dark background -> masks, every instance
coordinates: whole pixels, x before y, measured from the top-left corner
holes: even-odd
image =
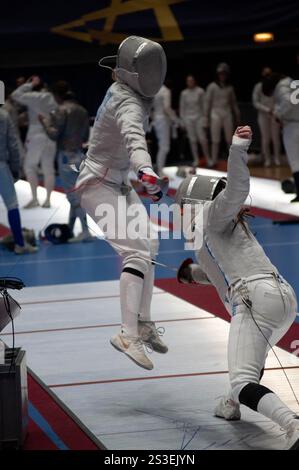
[[[183,88],[185,74],[192,73],[196,75],[200,85],[205,86],[213,79],[217,63],[224,61],[228,62],[232,69],[232,78],[239,102],[248,102],[251,98],[252,87],[258,80],[262,66],[269,65],[275,70],[299,79],[297,59],[299,51],[299,0],[270,0],[246,2],[186,0],[170,6],[184,37],[184,41],[172,42],[162,42],[168,57],[168,76],[171,80],[173,91],[173,106],[177,107],[179,91]],[[78,19],[83,15],[110,6],[110,0],[36,1],[28,2],[13,1],[1,3],[0,34],[0,79],[4,81],[7,87],[14,87],[16,77],[22,75],[40,74],[48,84],[62,78],[70,82],[80,101],[93,116],[110,82],[109,72],[99,68],[97,64],[99,57],[116,52],[117,45],[108,44],[104,46],[97,41],[90,44],[74,39],[65,38],[50,31],[52,27]],[[113,31],[146,36],[161,36],[153,10],[117,17]],[[275,41],[268,44],[255,44],[251,38],[255,32],[272,31],[275,36]],[[103,19],[93,23],[89,23],[77,29],[83,32],[92,27],[99,30],[103,28]]]

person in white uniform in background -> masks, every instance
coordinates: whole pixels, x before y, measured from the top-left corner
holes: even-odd
[[[111,344],[119,351],[124,353],[139,366],[148,369],[153,369],[153,364],[144,351],[144,343],[150,346],[155,352],[166,353],[168,348],[161,340],[154,324],[151,320],[151,303],[154,281],[154,261],[158,248],[158,238],[149,236],[150,222],[145,208],[134,189],[129,186],[128,175],[130,166],[142,181],[148,194],[153,196],[160,192],[160,187],[155,182],[158,177],[154,172],[146,141],[145,134],[154,97],[164,82],[166,71],[166,57],[163,49],[159,44],[141,37],[130,36],[122,42],[115,57],[103,58],[99,64],[113,70],[115,81],[108,90],[97,114],[86,159],[82,162],[77,183],[78,193],[81,197],[81,206],[99,225],[99,213],[103,204],[113,208],[116,213],[116,217],[112,224],[104,223],[100,226],[106,239],[121,257],[123,266],[120,278],[120,296],[122,325],[120,333],[111,338]],[[146,224],[142,227],[145,236],[129,237],[127,222],[119,223],[119,217],[134,209],[141,213]],[[144,183],[144,175],[151,180]]]
[[[202,242],[195,251],[197,263],[190,259],[184,261],[178,272],[178,280],[183,283],[204,284],[213,284],[231,316],[228,350],[228,365],[231,390],[227,396],[221,399],[215,411],[216,416],[229,420],[240,420],[240,403],[269,418],[286,431],[287,447],[299,448],[299,417],[283,403],[275,393],[260,383],[268,351],[284,336],[296,318],[297,302],[293,289],[280,275],[277,269],[271,262],[251,231],[245,217],[248,212],[242,207],[248,197],[250,189],[250,177],[247,152],[253,135],[249,126],[237,128],[229,151],[227,183],[221,178],[201,176],[187,178],[178,189],[177,200],[183,209],[186,204],[197,205],[200,209],[192,223],[193,233],[200,233]]]
[[[177,118],[175,113],[171,106],[171,101],[172,97],[171,90],[164,84],[154,98],[153,103],[152,118],[153,116],[153,123],[158,145],[158,150],[156,158],[156,162],[157,172],[159,176],[163,176],[163,171],[170,148],[171,138],[171,131],[172,125],[175,125]]]
[[[39,76],[33,76],[25,83],[19,86],[12,94],[12,98],[19,103],[27,107],[29,119],[29,126],[25,144],[26,152],[24,164],[24,171],[27,179],[30,184],[32,195],[32,199],[24,208],[33,208],[39,206],[37,195],[38,179],[38,168],[40,164],[44,179],[44,183],[47,193],[46,199],[41,207],[49,208],[51,194],[54,188],[55,180],[55,175],[54,164],[56,152],[56,143],[48,137],[38,117],[39,114],[47,116],[56,109],[57,105],[52,94],[44,89],[42,81]]]
[[[264,67],[262,70],[262,80],[258,82],[253,89],[252,98],[253,105],[258,113],[258,124],[260,129],[262,154],[264,159],[264,163],[265,167],[271,167],[271,151],[270,146],[272,141],[274,156],[274,162],[276,166],[280,166],[280,156],[281,148],[280,139],[281,129],[273,113],[274,107],[274,98],[264,94],[262,90],[262,81],[266,77],[271,75],[272,71],[270,67]]]
[[[269,96],[273,96],[274,102],[274,116],[282,127],[283,141],[287,157],[293,176],[296,188],[297,195],[291,202],[299,202],[299,111],[298,88],[292,78],[283,76],[277,73],[274,73],[263,81],[263,92]]]
[[[206,130],[206,118],[204,115],[204,98],[205,94],[204,89],[198,86],[194,76],[188,74],[186,81],[187,88],[182,91],[180,97],[180,117],[187,132],[188,137],[193,158],[193,166],[198,167],[198,149],[197,145],[199,141],[202,148],[203,154],[207,162],[208,166],[211,166],[211,161],[209,151],[209,147]]]
[[[220,63],[216,68],[217,76],[216,80],[209,84],[206,90],[205,103],[205,115],[206,121],[210,127],[212,144],[212,164],[216,165],[219,155],[219,150],[221,139],[221,133],[223,128],[226,142],[229,147],[233,134],[234,124],[240,122],[240,113],[235,93],[234,88],[230,83],[230,67],[225,63]]]

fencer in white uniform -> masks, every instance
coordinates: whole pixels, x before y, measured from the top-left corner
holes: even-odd
[[[199,141],[202,148],[203,154],[207,162],[208,166],[211,166],[211,161],[209,151],[209,146],[207,136],[207,131],[206,118],[204,115],[204,98],[205,94],[204,89],[198,86],[195,79],[191,74],[186,79],[187,88],[182,91],[180,97],[180,117],[187,133],[193,158],[193,166],[198,167],[198,150],[197,145]]]
[[[156,158],[157,173],[161,176],[163,176],[163,168],[165,167],[166,159],[170,149],[171,137],[171,130],[172,126],[176,121],[176,116],[174,111],[171,106],[171,90],[164,84],[154,98],[153,103],[152,118],[153,116],[153,124],[158,144],[158,150]]]
[[[24,208],[30,208],[37,207],[39,204],[37,197],[38,177],[38,168],[40,164],[44,179],[44,183],[47,193],[46,199],[43,205],[46,208],[50,207],[50,199],[55,183],[55,175],[54,164],[56,152],[56,143],[49,138],[38,118],[39,114],[47,116],[58,107],[52,94],[42,88],[42,82],[39,77],[33,76],[29,81],[19,86],[12,94],[12,98],[19,103],[27,107],[29,120],[29,128],[26,136],[25,147],[26,152],[24,163],[24,171],[27,179],[30,184],[32,195],[32,199]]]
[[[283,141],[288,161],[294,178],[297,195],[291,202],[299,202],[299,114],[298,91],[295,83],[293,79],[289,77],[284,77],[274,72],[270,77],[266,78],[263,83],[263,90],[265,94],[273,96],[274,100],[274,116],[280,123],[282,127]]]
[[[225,139],[228,146],[231,144],[234,126],[234,122],[239,123],[240,119],[240,113],[235,93],[234,88],[229,82],[230,72],[230,67],[224,63],[220,63],[217,68],[217,79],[207,86],[205,100],[205,117],[210,126],[212,145],[212,162],[214,166],[217,163],[219,155],[219,150],[221,138],[221,131],[224,130]]]
[[[274,156],[274,162],[276,166],[280,166],[280,156],[281,148],[280,139],[281,129],[273,113],[274,107],[274,98],[264,94],[262,88],[262,81],[259,81],[254,87],[252,95],[252,101],[254,106],[258,113],[258,121],[261,137],[261,145],[265,168],[271,166],[271,155],[270,146],[272,140]],[[271,75],[272,71],[269,67],[264,67],[262,71],[262,80],[267,77]]]
[[[115,57],[101,59],[100,65],[114,69],[115,83],[109,88],[96,116],[87,156],[81,166],[77,184],[78,193],[81,198],[81,206],[98,224],[104,233],[105,238],[122,258],[122,272],[120,278],[120,297],[122,321],[121,331],[111,339],[111,344],[118,350],[124,353],[137,364],[146,369],[153,369],[153,364],[144,351],[144,344],[150,345],[153,350],[165,354],[168,349],[161,339],[151,318],[151,303],[154,280],[154,266],[152,262],[158,250],[158,239],[150,236],[150,222],[145,208],[134,189],[129,186],[128,175],[130,166],[140,178],[142,174],[151,177],[153,181],[144,183],[146,191],[152,196],[161,190],[155,182],[158,177],[153,171],[151,159],[148,150],[145,135],[154,96],[159,90],[164,82],[166,71],[166,57],[162,47],[157,43],[140,37],[130,36],[122,42]],[[137,210],[143,221],[143,234],[131,238],[125,216]],[[116,212],[116,217],[112,224],[99,221],[99,212],[106,204]]]
[[[299,417],[283,403],[275,393],[260,383],[268,351],[282,338],[296,318],[297,303],[295,294],[292,288],[280,275],[277,269],[271,262],[251,231],[242,208],[250,192],[250,175],[247,164],[248,160],[247,151],[251,141],[251,129],[246,126],[237,129],[233,139],[229,154],[227,183],[220,178],[201,176],[190,177],[183,181],[177,192],[177,200],[185,211],[185,204],[198,204],[199,210],[192,223],[193,233],[200,233],[202,243],[196,249],[197,264],[190,259],[184,262],[178,272],[178,281],[186,283],[213,284],[231,316],[228,350],[228,365],[231,390],[228,395],[222,398],[215,411],[216,416],[229,420],[240,419],[240,403],[270,419],[286,431],[287,447],[299,448]]]

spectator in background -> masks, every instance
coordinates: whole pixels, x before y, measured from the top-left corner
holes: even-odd
[[[171,106],[171,90],[164,84],[155,96],[153,100],[153,124],[158,143],[158,151],[156,159],[157,172],[159,176],[163,176],[163,169],[165,166],[167,155],[170,149],[171,135],[171,128],[172,124],[176,123],[177,119],[175,112]]]
[[[57,109],[51,113],[49,117],[40,114],[39,119],[45,131],[50,138],[57,142],[58,158],[58,168],[60,180],[67,197],[70,204],[69,220],[68,224],[72,234],[76,219],[79,218],[82,226],[82,233],[76,237],[71,238],[69,242],[89,241],[93,239],[89,233],[85,211],[81,208],[79,199],[74,189],[78,174],[72,167],[79,168],[84,156],[82,149],[83,144],[87,142],[89,137],[89,118],[87,110],[77,103],[68,83],[64,81],[58,81],[53,85],[52,90],[55,99],[58,105]]]
[[[25,144],[26,150],[24,166],[25,175],[30,184],[32,195],[32,199],[24,208],[31,208],[38,207],[39,203],[37,198],[38,176],[38,168],[40,163],[44,179],[44,183],[47,193],[46,199],[42,207],[49,208],[51,194],[54,188],[55,178],[54,164],[56,152],[56,145],[47,135],[38,118],[38,114],[49,115],[57,106],[52,94],[44,89],[42,80],[37,76],[33,76],[25,83],[19,86],[12,94],[12,98],[28,108],[29,126]]]
[[[15,244],[15,254],[22,254],[33,253],[37,251],[37,248],[24,242],[22,231],[20,216],[17,197],[14,185],[14,181],[18,180],[20,167],[20,152],[16,132],[14,126],[8,113],[5,109],[0,108],[0,193],[8,212],[8,218]]]
[[[203,153],[208,165],[211,166],[211,161],[209,152],[209,148],[206,130],[206,126],[204,112],[204,97],[205,93],[203,89],[197,85],[197,83],[193,75],[188,75],[186,79],[186,89],[183,90],[180,95],[180,117],[187,133],[193,158],[193,166],[198,167],[198,149],[197,144],[200,143]]]
[[[283,140],[289,164],[292,171],[295,183],[297,196],[290,202],[299,202],[299,114],[298,91],[291,87],[293,79],[277,73],[272,73],[271,75],[263,80],[263,93],[268,96],[273,96],[274,100],[274,115],[281,124],[282,126]]]
[[[11,92],[12,91],[8,91],[7,96],[5,103],[3,107],[8,113],[14,126],[16,132],[16,136],[18,143],[19,151],[21,160],[21,164],[23,164],[24,156],[24,147],[21,138],[19,118],[20,114],[20,107],[12,97]]]
[[[210,125],[212,145],[212,164],[216,165],[219,155],[219,150],[221,138],[221,132],[223,128],[224,130],[225,139],[228,146],[230,146],[235,125],[240,123],[240,113],[234,89],[230,82],[230,67],[225,63],[220,63],[216,68],[217,75],[216,80],[209,84],[206,91],[205,106],[205,112],[206,122]]]
[[[280,166],[280,154],[281,150],[280,141],[280,126],[273,113],[274,105],[274,100],[273,96],[266,96],[262,90],[262,81],[259,81],[254,87],[252,96],[253,106],[258,110],[258,124],[260,129],[262,154],[264,159],[264,167],[271,167],[271,153],[270,146],[272,140],[274,155],[274,162],[276,166]],[[272,70],[268,67],[264,67],[261,74],[262,80],[267,77],[271,76]]]

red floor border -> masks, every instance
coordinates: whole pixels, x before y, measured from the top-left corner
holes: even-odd
[[[93,439],[84,431],[82,424],[73,417],[70,411],[60,405],[58,399],[54,398],[53,394],[29,369],[28,374],[28,388],[29,400],[51,427],[54,431],[70,450],[83,450],[96,451],[103,450],[104,446],[97,445]],[[28,435],[23,446],[23,450],[57,450],[55,446],[52,442],[38,426],[30,418]]]

